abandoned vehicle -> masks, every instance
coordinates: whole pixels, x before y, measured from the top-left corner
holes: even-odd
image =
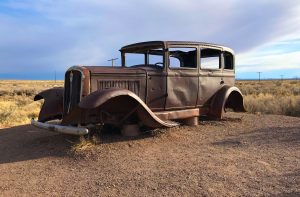
[[[74,66],[69,68],[65,74],[64,88],[52,88],[39,93],[35,96],[34,100],[45,99],[37,121],[31,120],[34,126],[58,132],[79,135],[89,134],[90,129],[99,125],[108,124],[121,128],[131,125],[144,126],[148,128],[171,127],[181,124],[190,125],[197,125],[199,116],[207,116],[211,118],[221,119],[227,107],[237,112],[244,112],[243,97],[239,89],[235,85],[235,59],[233,49],[213,44],[198,42],[168,41],[149,41],[128,45],[121,48],[121,66],[110,67],[100,66]],[[62,120],[59,124],[55,124],[47,122],[56,119]]]

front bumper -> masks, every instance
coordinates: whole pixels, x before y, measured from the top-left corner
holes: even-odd
[[[65,126],[57,125],[53,124],[49,124],[36,121],[37,120],[32,119],[31,122],[32,125],[39,128],[48,130],[54,132],[62,133],[67,134],[76,135],[80,136],[85,135],[89,133],[89,130],[86,128],[79,127]]]

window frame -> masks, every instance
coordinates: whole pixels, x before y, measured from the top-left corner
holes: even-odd
[[[223,70],[228,71],[234,71],[235,69],[235,58],[234,54],[231,53],[231,52],[224,50],[223,53],[223,62],[224,60]],[[225,60],[226,62],[225,57],[225,53],[227,53],[231,55],[232,57],[232,69],[229,69],[225,68]]]
[[[223,69],[223,52],[222,48],[215,47],[201,46],[200,45],[199,58],[199,69],[205,71],[222,71]],[[207,49],[218,50],[220,52],[219,57],[219,67],[218,69],[210,68],[203,68],[201,62],[202,62],[201,59],[201,50],[204,50],[202,49]]]
[[[166,65],[168,69],[173,70],[198,70],[199,68],[199,63],[198,59],[199,55],[199,46],[197,45],[172,45],[167,48],[166,49]],[[196,66],[195,68],[191,67],[170,67],[170,56],[169,49],[172,48],[192,48],[196,49]]]
[[[130,68],[135,65],[128,66],[127,63],[126,65],[128,59],[126,58],[127,54],[140,54],[144,56],[144,64],[145,66],[149,65],[149,55],[152,55],[146,52],[147,53],[140,53],[132,51],[128,52],[122,51],[121,54],[121,65],[123,66],[120,66],[126,68]],[[163,71],[166,67],[165,60],[166,48],[165,50],[162,46],[161,49],[163,51],[161,57],[162,55],[162,60],[163,66],[161,68]]]

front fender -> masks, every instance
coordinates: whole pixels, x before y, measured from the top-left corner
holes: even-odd
[[[98,90],[83,98],[76,108],[66,116],[64,117],[63,121],[65,124],[72,121],[77,120],[83,123],[88,123],[87,121],[92,120],[88,117],[89,113],[95,113],[95,109],[98,113],[100,111],[105,112],[112,115],[124,114],[121,119],[125,119],[134,113],[137,115],[139,120],[145,125],[151,128],[167,127],[171,127],[179,125],[177,123],[164,121],[157,117],[141,99],[135,94],[127,89],[112,88],[110,89]],[[113,123],[117,125],[122,125],[122,120],[118,119],[119,122]]]
[[[226,109],[226,108],[230,108],[234,110],[236,112],[245,112],[244,101],[243,96],[241,92],[237,87],[233,86],[224,85],[214,96],[212,100],[210,105],[209,116],[216,119],[222,119],[223,116]]]
[[[41,100],[39,99],[44,99],[44,102],[41,108],[38,119],[39,122],[45,122],[51,120],[57,119],[61,119],[62,118],[63,110],[63,100],[64,88],[53,88],[46,90],[39,93],[34,97],[34,101]]]

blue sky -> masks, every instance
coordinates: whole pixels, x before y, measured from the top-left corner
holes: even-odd
[[[96,0],[39,0],[0,0],[0,79],[53,79],[56,70],[58,78],[62,79],[66,69],[73,65],[109,65],[108,59],[119,56],[118,50],[124,45],[141,41],[156,40],[185,40],[211,42],[224,45],[234,49],[236,53],[237,78],[257,78],[257,72],[262,72],[262,78],[278,78],[282,75],[287,78],[300,77],[300,0],[255,0],[251,1],[229,0],[225,1],[217,0],[204,1],[194,0],[153,0],[149,1],[129,0],[125,1],[119,0],[102,1]]]

